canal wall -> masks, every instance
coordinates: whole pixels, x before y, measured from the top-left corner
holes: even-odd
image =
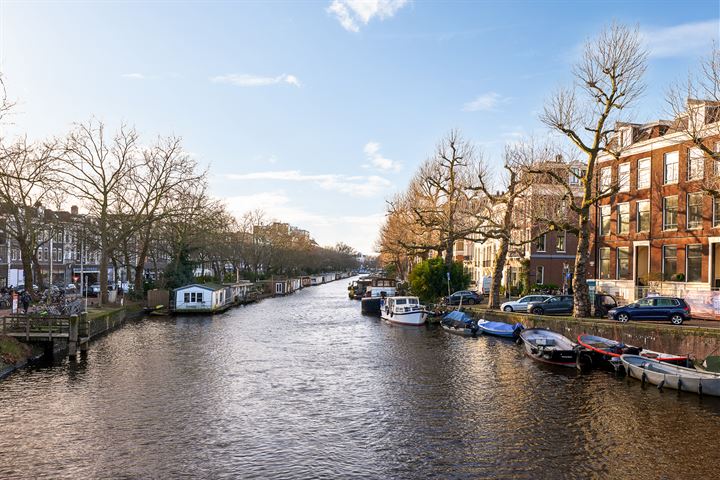
[[[503,312],[495,310],[475,308],[467,310],[476,318],[511,323],[522,323],[526,328],[537,327],[548,328],[558,332],[576,341],[579,334],[590,334],[621,341],[629,345],[638,346],[657,351],[682,355],[689,354],[697,359],[703,359],[710,355],[720,355],[720,329],[695,326],[691,323],[679,326],[647,322],[632,322],[624,323],[603,319],[578,318],[562,316],[546,316]]]

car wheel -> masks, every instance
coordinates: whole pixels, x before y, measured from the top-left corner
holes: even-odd
[[[629,317],[627,313],[620,313],[617,317],[618,321],[622,323],[626,323],[629,321]]]
[[[512,312],[513,310],[511,306],[507,306],[502,309],[506,312]]]
[[[536,307],[532,309],[532,313],[537,315],[541,315],[544,313],[542,308],[538,307]]]
[[[468,305],[473,305],[475,304],[475,300],[473,299],[468,299],[467,302]]]
[[[684,321],[684,319],[682,315],[679,314],[675,314],[671,316],[670,321],[672,324],[677,325],[681,325]]]

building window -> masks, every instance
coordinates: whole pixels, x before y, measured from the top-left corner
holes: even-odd
[[[669,152],[664,155],[664,183],[667,184],[673,183],[677,183],[678,179],[678,151],[674,152]]]
[[[687,228],[689,229],[702,228],[702,216],[703,194],[702,192],[697,192],[687,194]]]
[[[620,192],[628,192],[630,188],[630,163],[624,163],[618,166],[618,183]]]
[[[663,230],[675,229],[677,228],[678,196],[670,196],[663,198]]]
[[[601,217],[600,226],[600,235],[607,235],[610,233],[611,223],[611,207],[608,205],[600,207],[600,212]]]
[[[630,207],[628,203],[624,203],[617,206],[617,234],[629,233],[630,210]]]
[[[637,232],[645,232],[649,231],[650,227],[650,200],[645,200],[636,202],[637,210]]]
[[[630,272],[629,247],[618,247],[616,251],[617,253],[617,279],[625,279],[629,278]]]
[[[536,245],[536,251],[539,252],[545,252],[546,250],[546,234],[543,234],[537,238]]]
[[[687,245],[686,250],[686,258],[687,268],[686,281],[691,282],[701,282],[702,260],[702,245],[697,244],[695,245]]]
[[[637,165],[637,188],[639,189],[650,188],[650,175],[651,163],[650,158],[639,159]]]
[[[185,293],[184,294],[184,303],[202,303],[203,301],[203,293],[201,292],[187,292]]]
[[[677,246],[663,246],[663,268],[662,272],[664,280],[673,280],[677,272]]]
[[[536,284],[543,284],[544,282],[544,267],[542,266],[537,266],[536,271]]]
[[[565,252],[566,250],[566,237],[567,233],[566,231],[562,231],[557,233],[557,237],[556,250],[558,252]]]
[[[610,189],[612,185],[612,167],[605,167],[601,169],[601,174],[600,183],[601,191],[604,192]]]
[[[715,228],[720,227],[720,197],[716,196],[714,197],[713,198],[713,227]]]
[[[687,180],[698,180],[703,178],[704,174],[704,156],[702,151],[699,147],[696,147],[688,149],[687,162]]]
[[[580,168],[576,167],[572,167],[570,170],[569,180],[569,184],[572,185],[579,185],[580,183],[580,178],[582,174],[582,170]]]
[[[599,275],[600,279],[610,279],[610,248],[604,247],[599,249]]]

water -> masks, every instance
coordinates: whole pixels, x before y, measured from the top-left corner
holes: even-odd
[[[504,339],[455,337],[437,329],[393,326],[359,314],[360,303],[346,299],[346,282],[340,281],[210,317],[153,318],[128,324],[93,344],[85,359],[20,371],[0,383],[0,478],[346,478],[712,478],[716,478],[720,457],[720,400],[647,387],[603,372],[580,375],[571,370],[544,367],[525,357],[520,347]]]

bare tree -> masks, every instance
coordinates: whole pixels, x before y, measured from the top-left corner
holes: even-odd
[[[100,254],[99,269],[99,280],[101,291],[100,304],[108,302],[108,273],[109,260],[115,249],[119,247],[122,239],[117,233],[117,219],[126,213],[124,209],[125,201],[123,197],[138,162],[138,136],[135,129],[122,125],[111,138],[107,138],[104,123],[95,121],[90,121],[84,124],[78,124],[65,140],[62,154],[57,159],[57,172],[61,174],[67,193],[81,201],[93,219],[91,225],[98,240]]]
[[[610,142],[614,132],[614,122],[618,114],[631,105],[645,89],[642,80],[646,68],[647,53],[642,46],[638,29],[614,23],[600,32],[598,37],[586,43],[582,57],[572,70],[576,81],[576,88],[558,90],[548,101],[540,118],[544,124],[565,136],[585,159],[585,173],[579,179],[582,195],[579,202],[571,202],[569,206],[578,218],[578,244],[573,276],[574,306],[574,315],[579,317],[588,316],[590,312],[589,290],[587,283],[587,272],[590,247],[590,207],[613,191],[599,191],[592,186],[596,177],[596,163],[599,156],[604,155],[619,156],[622,144]],[[567,178],[549,170],[544,173],[553,177],[567,189],[568,196],[573,197]]]

